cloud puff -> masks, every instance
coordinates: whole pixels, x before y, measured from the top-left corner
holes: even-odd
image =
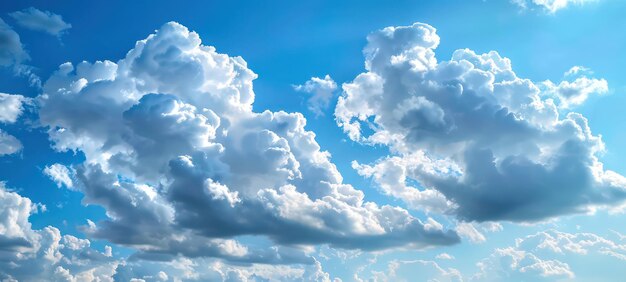
[[[0,181],[0,278],[4,281],[12,281],[16,279],[20,281],[42,281],[52,279],[58,281],[76,281],[78,276],[80,281],[114,281],[110,278],[119,263],[105,254],[91,248],[89,240],[76,238],[70,235],[61,235],[57,228],[50,226],[37,230],[33,230],[28,218],[39,210],[38,205],[33,204],[30,200],[10,191]]]
[[[333,97],[333,92],[337,89],[337,85],[333,79],[328,75],[323,78],[313,77],[301,85],[295,85],[293,86],[296,91],[307,93],[312,95],[307,100],[308,109],[318,116],[323,115],[325,110],[329,107],[330,101]]]
[[[47,175],[52,180],[56,183],[59,188],[64,186],[68,188],[73,188],[73,183],[71,177],[71,173],[69,169],[65,166],[60,164],[54,164],[45,167],[43,171],[45,175]]]
[[[494,52],[479,54],[467,49],[455,50],[451,60],[438,62],[434,52],[440,40],[434,28],[426,24],[417,23],[410,26],[386,28],[368,35],[368,44],[365,48],[366,71],[344,86],[335,111],[337,122],[352,140],[368,144],[387,145],[393,154],[372,165],[354,165],[360,174],[372,178],[386,194],[404,200],[412,208],[429,211],[444,211],[466,221],[535,221],[563,214],[589,211],[597,206],[618,205],[626,196],[626,178],[605,168],[596,156],[605,149],[601,138],[593,134],[586,119],[578,113],[560,114],[553,99],[543,99],[546,94],[532,81],[517,77],[509,60]]]
[[[516,4],[523,9],[533,9],[538,8],[548,13],[553,14],[560,10],[565,8],[571,5],[583,5],[591,2],[595,2],[598,0],[511,0],[512,3]]]
[[[0,123],[15,123],[18,117],[22,114],[23,110],[23,105],[26,101],[26,97],[19,95],[15,95],[0,93]]]
[[[381,271],[372,270],[370,276],[367,281],[450,281],[463,281],[463,278],[459,270],[452,268],[443,268],[434,261],[420,260],[392,260],[387,264],[387,268]],[[355,281],[366,281],[356,276],[356,277]]]
[[[558,99],[560,103],[557,105],[561,108],[570,108],[574,106],[580,105],[586,101],[591,94],[604,94],[609,91],[608,82],[604,79],[589,78],[584,73],[592,73],[589,69],[582,67],[574,66],[564,76],[571,77],[577,76],[573,81],[561,81],[560,83],[556,84],[548,80],[539,85],[543,87],[546,95],[552,95]]]
[[[436,256],[437,259],[444,260],[454,260],[455,258],[455,257],[447,253],[441,253]]]
[[[26,98],[20,95],[16,95],[0,93],[0,123],[10,124],[15,123],[23,111],[23,104],[28,101]],[[0,129],[0,156],[16,153],[22,149],[22,144],[18,139]]]
[[[282,264],[289,263],[315,263],[298,247],[304,245],[328,245],[341,248],[375,250],[393,248],[418,248],[456,243],[459,239],[454,231],[446,230],[432,219],[425,223],[401,208],[365,202],[363,192],[345,184],[327,152],[321,150],[313,132],[305,130],[306,120],[300,113],[269,112],[252,112],[254,97],[252,82],[256,77],[242,58],[217,53],[214,47],[202,45],[199,35],[176,23],[168,23],[144,40],[138,41],[123,60],[61,65],[44,85],[44,93],[38,98],[40,121],[47,129],[55,149],[82,151],[87,159],[84,163],[73,167],[72,177],[74,189],[86,194],[82,203],[99,205],[106,209],[108,218],[84,229],[90,236],[137,248],[136,258],[170,260],[179,255],[190,257],[219,257],[233,262]],[[237,239],[246,235],[262,235],[278,245],[268,251],[245,245]]]
[[[65,31],[72,27],[71,24],[64,22],[61,16],[47,11],[42,11],[33,7],[31,7],[20,11],[16,11],[9,14],[12,18],[16,20],[17,24],[21,26],[32,30],[45,32],[52,35],[59,36]]]
[[[11,135],[4,132],[4,131],[0,130],[0,156],[13,154],[20,151],[23,147],[21,143],[18,139]]]
[[[583,261],[586,269],[593,269],[601,265],[621,264],[626,258],[626,246],[611,240],[592,233],[567,233],[551,229],[521,238],[516,239],[515,246],[497,249],[489,258],[481,260],[478,264],[480,271],[471,278],[475,280],[515,280],[550,281],[560,278],[575,278],[575,270],[569,265],[578,265]],[[609,278],[603,278],[601,273],[595,273],[593,278],[601,280]]]

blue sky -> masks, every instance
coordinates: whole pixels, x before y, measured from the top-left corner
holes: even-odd
[[[626,182],[624,116],[623,50],[624,2],[611,0],[415,1],[378,1],[264,1],[136,1],[78,2],[23,1],[0,4],[0,195],[0,280],[54,281],[268,281],[619,281],[626,258],[625,216]]]

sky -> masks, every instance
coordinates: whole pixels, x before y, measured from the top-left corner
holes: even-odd
[[[306,1],[25,1],[0,3],[0,281],[619,281],[626,273],[626,182],[624,112],[626,85],[622,77],[626,2],[614,0],[580,0]]]

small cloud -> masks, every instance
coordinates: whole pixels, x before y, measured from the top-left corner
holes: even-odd
[[[486,241],[486,237],[480,232],[478,231],[472,223],[471,223],[462,222],[457,225],[456,230],[460,236],[465,238],[469,240],[471,243],[476,244],[482,243]]]
[[[52,180],[56,183],[59,188],[63,186],[69,188],[73,188],[73,183],[71,177],[71,171],[65,166],[57,163],[49,166],[46,166],[44,170],[44,174],[48,176]]]
[[[518,5],[523,11],[528,9],[532,10],[536,9],[540,9],[549,14],[554,14],[558,11],[566,8],[571,5],[576,5],[581,6],[590,2],[595,2],[598,0],[511,0],[511,3]]]
[[[583,66],[574,66],[571,68],[566,72],[564,74],[566,77],[575,75],[580,74],[586,74],[590,75],[593,74],[593,70],[592,72],[591,69],[588,68]]]
[[[9,14],[12,18],[16,20],[17,24],[25,28],[37,31],[41,31],[56,36],[60,36],[65,31],[72,27],[72,25],[64,21],[60,15],[30,7],[21,11],[17,11]]]
[[[333,79],[327,74],[323,79],[318,77],[313,77],[302,85],[294,85],[293,88],[297,91],[307,93],[312,95],[307,101],[307,105],[309,110],[316,114],[316,116],[320,116],[324,115],[324,111],[329,107],[330,101],[333,96],[334,91],[337,89],[337,85]]]
[[[455,258],[455,257],[447,253],[442,253],[438,255],[437,254],[436,258],[442,260],[454,260]]]
[[[588,68],[580,66],[575,66],[563,74],[567,78],[571,78],[568,80],[564,80],[557,84],[548,80],[543,82],[542,85],[548,94],[557,97],[560,102],[558,106],[561,108],[571,108],[583,104],[591,95],[596,94],[601,95],[606,93],[609,91],[608,82],[604,79],[591,78],[587,76],[594,73]]]

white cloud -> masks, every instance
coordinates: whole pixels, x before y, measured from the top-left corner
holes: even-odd
[[[512,3],[516,4],[523,9],[533,9],[537,8],[542,10],[548,13],[553,14],[560,10],[572,5],[576,5],[581,6],[593,2],[597,2],[597,0],[511,0]]]
[[[23,147],[21,143],[18,139],[11,135],[6,133],[0,129],[0,156],[13,154],[22,150]]]
[[[447,253],[441,253],[436,256],[437,259],[444,260],[454,260],[455,258],[455,257]]]
[[[71,172],[66,166],[56,163],[45,167],[43,171],[48,177],[56,183],[59,188],[63,186],[69,188],[73,188],[73,183],[71,177]]]
[[[380,271],[372,270],[371,275],[367,281],[445,281],[449,282],[456,281],[463,281],[463,278],[460,272],[454,268],[449,268],[445,269],[438,265],[435,261],[417,260],[392,260],[387,265],[387,269]],[[360,282],[365,280],[356,280]]]
[[[575,66],[565,73],[565,77],[575,77],[574,81],[561,81],[560,83],[556,84],[551,81],[544,81],[541,86],[545,88],[545,95],[553,95],[559,102],[558,106],[563,109],[569,108],[583,104],[588,99],[590,95],[596,94],[600,95],[605,94],[609,91],[608,82],[604,79],[588,78],[586,74],[592,74],[591,70],[583,67],[577,67]]]
[[[374,180],[384,193],[403,200],[413,209],[454,214],[463,221],[536,221],[560,215],[588,211],[597,207],[619,205],[626,197],[623,176],[605,169],[596,156],[605,149],[600,136],[594,135],[582,115],[573,112],[562,117],[553,99],[544,99],[550,95],[531,80],[516,77],[511,62],[494,51],[480,55],[468,49],[456,50],[450,61],[436,61],[435,50],[440,40],[434,28],[426,24],[416,23],[410,26],[389,27],[370,34],[365,48],[366,70],[349,83],[345,83],[335,111],[337,122],[352,140],[371,145],[387,145],[392,154],[371,165],[355,164],[358,173]],[[592,83],[572,82],[567,88],[579,91],[560,95],[576,100],[606,88],[605,81],[586,79]]]
[[[106,245],[103,252],[92,249],[90,240],[82,239],[69,235],[62,235],[57,228],[50,226],[37,230],[33,228],[28,218],[39,210],[39,205],[32,203],[31,200],[9,190],[0,181],[0,280],[5,281],[97,281],[178,281],[196,280],[203,281],[232,281],[228,278],[241,278],[245,281],[256,281],[256,279],[275,281],[331,281],[330,275],[323,270],[321,264],[314,260],[312,264],[300,265],[278,265],[256,264],[231,265],[215,259],[198,258],[192,259],[181,257],[168,261],[148,261],[129,258],[112,257],[112,247]]]
[[[23,105],[27,100],[26,98],[20,95],[15,95],[0,93],[0,124],[5,123],[10,124],[15,123],[23,111]],[[0,156],[12,154],[18,152],[22,149],[22,144],[18,139],[4,131],[0,127]]]
[[[89,240],[76,238],[70,235],[62,235],[57,228],[50,226],[37,230],[33,230],[28,218],[39,210],[38,205],[34,204],[29,199],[9,191],[0,183],[0,277],[3,281],[15,279],[22,281],[42,281],[51,279],[59,281],[78,281],[114,281],[111,277],[115,272],[118,262],[104,254],[90,248]]]
[[[327,74],[324,78],[314,77],[307,81],[301,85],[295,85],[293,86],[296,91],[304,92],[312,95],[307,99],[308,109],[318,116],[324,115],[325,110],[327,110],[330,104],[330,100],[333,98],[335,90],[337,89],[337,85],[333,79]]]
[[[23,105],[26,100],[24,96],[19,95],[15,95],[0,93],[0,123],[15,123],[18,117],[22,114],[23,110]]]
[[[559,279],[571,279],[576,276],[568,264],[562,262],[557,260],[543,260],[529,252],[510,247],[508,248],[496,249],[494,253],[488,258],[481,261],[477,264],[481,271],[470,278],[473,281],[497,281],[501,280],[530,281],[553,281]]]
[[[475,244],[480,243],[482,243],[486,241],[486,237],[479,231],[475,228],[474,224],[470,223],[460,222],[462,223],[457,224],[456,230],[460,236],[461,236],[470,240],[469,241]]]
[[[618,243],[592,233],[567,233],[551,229],[521,238],[516,239],[515,246],[497,249],[491,256],[478,262],[480,271],[471,278],[481,281],[488,280],[531,280],[550,281],[561,278],[574,278],[576,270],[569,265],[584,265],[586,269],[596,269],[602,265],[619,264],[626,259],[626,245]],[[610,280],[610,277],[605,277],[603,273],[594,273],[594,279],[601,280]]]
[[[168,23],[144,40],[139,41],[120,61],[82,62],[75,67],[70,63],[63,64],[44,85],[42,94],[39,98],[41,124],[47,127],[54,149],[82,151],[87,159],[84,164],[74,166],[73,187],[85,194],[83,203],[103,206],[109,217],[84,230],[88,235],[138,249],[137,258],[165,260],[184,255],[190,258],[217,257],[240,263],[267,263],[271,264],[314,263],[310,256],[292,245],[322,245],[350,249],[418,248],[456,243],[459,239],[455,232],[441,228],[427,228],[427,224],[412,216],[405,209],[363,201],[364,193],[344,183],[328,152],[322,151],[313,132],[305,130],[306,119],[299,113],[271,112],[253,112],[252,82],[256,77],[242,58],[217,53],[214,47],[202,45],[199,35],[176,23]],[[269,250],[253,248],[231,238],[245,235],[259,235],[279,245]]]
[[[31,7],[20,11],[16,11],[9,14],[12,18],[16,20],[17,24],[28,29],[45,32],[52,35],[59,36],[65,31],[72,27],[71,24],[65,22],[60,15],[52,13],[48,11],[42,11],[33,7]]]

